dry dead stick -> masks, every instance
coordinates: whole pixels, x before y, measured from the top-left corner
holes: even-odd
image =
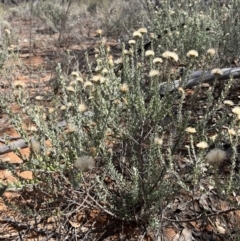
[[[20,136],[15,137],[11,136],[7,136],[7,138],[3,137],[0,137],[0,142],[5,143],[5,141],[10,141],[22,139],[21,138]]]
[[[0,154],[4,154],[10,152],[15,149],[20,148],[21,148],[21,149],[26,147],[29,145],[22,139],[15,141],[11,143],[8,145],[6,145],[0,146]]]
[[[211,83],[217,78],[218,81],[222,81],[227,80],[231,77],[235,79],[240,77],[240,67],[235,67],[237,68],[225,68],[221,69],[222,73],[223,74],[217,76],[211,73],[211,70],[202,71],[204,70],[193,71],[191,75],[189,77],[187,81],[183,80],[176,80],[172,82],[169,83],[165,82],[161,84],[160,89],[160,95],[163,95],[167,93],[177,89],[180,87],[182,87],[186,89],[190,89],[197,85],[201,83]]]
[[[163,218],[168,221],[177,223],[184,222],[188,222],[195,221],[199,220],[203,218],[206,218],[214,216],[219,216],[219,215],[231,212],[240,210],[240,208],[233,208],[223,211],[218,211],[214,213],[206,215],[202,214],[201,213],[198,217],[190,219],[181,220],[177,220],[171,219],[164,217]]]
[[[12,142],[8,145],[4,145],[0,146],[0,155],[3,154],[13,151],[14,149],[18,149],[18,148],[20,149],[28,147],[28,143],[27,143],[22,139]],[[58,128],[66,126],[66,121],[62,121],[57,124]]]
[[[32,231],[37,233],[38,234],[44,235],[50,237],[48,236],[55,237],[61,237],[61,234],[52,230],[51,230],[40,228],[35,227],[34,225],[24,224],[21,222],[19,222],[10,218],[5,218],[7,219],[2,219],[0,220],[0,224],[7,224],[17,229],[23,229],[28,231],[28,232]]]

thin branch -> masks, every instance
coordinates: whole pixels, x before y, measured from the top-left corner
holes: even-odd
[[[163,220],[164,219],[170,222],[180,223],[183,222],[189,222],[199,220],[203,218],[209,218],[207,217],[217,216],[227,213],[240,210],[240,208],[233,208],[226,210],[222,211],[218,211],[214,213],[206,215],[204,214],[200,214],[198,217],[190,219],[180,220],[176,220],[167,218],[163,216]]]

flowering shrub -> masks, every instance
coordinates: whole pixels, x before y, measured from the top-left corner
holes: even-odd
[[[171,8],[167,5],[156,12],[150,4],[152,11],[150,29],[142,27],[133,32],[127,46],[123,45],[120,56],[114,56],[104,37],[104,31],[98,30],[99,44],[95,50],[95,58],[91,62],[86,52],[87,70],[76,69],[69,75],[63,72],[63,67],[59,63],[56,69],[57,77],[53,86],[49,86],[49,92],[45,95],[32,96],[25,84],[17,81],[12,84],[11,91],[1,98],[0,106],[11,118],[12,124],[21,136],[29,145],[31,153],[29,157],[24,157],[17,149],[16,152],[24,161],[21,169],[33,171],[33,180],[21,182],[21,187],[28,187],[37,190],[52,201],[60,200],[70,209],[73,205],[74,212],[77,206],[98,209],[112,218],[126,222],[134,222],[146,226],[156,224],[170,202],[179,196],[183,190],[193,197],[197,193],[205,193],[210,191],[201,184],[208,174],[210,185],[228,201],[230,193],[237,192],[238,184],[235,169],[237,160],[238,130],[240,112],[236,102],[228,100],[233,82],[231,77],[217,90],[222,71],[217,64],[224,64],[218,57],[223,49],[220,45],[223,27],[220,17],[214,14],[214,10],[195,14],[193,6],[181,9],[178,5]],[[184,88],[191,74],[194,69],[209,69],[214,77],[212,85],[203,86],[204,76],[196,87],[190,92]],[[23,112],[31,121],[34,127],[27,133],[23,126],[24,121],[21,115],[14,114],[8,106],[17,102]],[[170,23],[178,22],[184,18],[184,25],[182,30],[175,29],[159,37],[162,30],[171,28]],[[222,178],[220,168],[228,158],[231,158],[228,174]],[[161,86],[171,86],[178,78],[180,85],[175,91],[168,87],[160,94]],[[149,49],[145,49],[145,42],[152,38]],[[231,146],[229,153],[224,148],[224,142]],[[228,13],[235,13],[230,5]],[[213,33],[205,30],[210,25]],[[43,215],[40,206],[37,211]],[[183,63],[186,68],[179,68]],[[219,111],[220,106],[223,111]]]

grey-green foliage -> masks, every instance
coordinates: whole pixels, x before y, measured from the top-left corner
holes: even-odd
[[[222,41],[220,45],[220,50],[219,54],[222,60],[224,60],[225,64],[230,64],[228,63],[234,60],[238,60],[240,56],[240,38],[239,33],[240,29],[239,12],[238,10],[240,6],[240,2],[236,0],[231,0],[233,1],[227,1],[229,2],[229,6],[222,9],[221,12],[222,14],[218,17],[221,22],[221,27],[224,35],[222,39]]]
[[[4,64],[6,60],[7,56],[5,51],[0,51],[0,66],[1,68]]]
[[[7,59],[8,58],[7,53],[8,52],[7,47],[11,44],[12,44],[10,40],[11,35],[10,30],[10,24],[8,22],[1,19],[0,20],[0,47],[1,45],[0,54],[0,67],[2,67]],[[6,33],[6,28],[8,32],[9,31],[10,34],[9,35],[7,31]]]
[[[161,36],[159,40],[155,40],[159,46],[161,51],[177,49],[183,56],[189,50],[193,49],[197,50],[200,54],[204,52],[206,48],[213,47],[217,47],[217,41],[216,41],[221,33],[219,30],[218,22],[202,12],[197,12],[195,5],[191,7],[184,8],[183,6],[188,4],[187,3],[183,3],[179,5],[175,4],[170,8],[169,5],[163,5],[163,8],[158,9],[157,11],[152,8],[154,7],[150,5],[149,24],[153,27],[153,31],[156,35]],[[209,33],[211,28],[213,32]]]
[[[97,11],[96,16],[99,18],[101,26],[104,30],[106,35],[113,36],[119,38],[124,38],[123,34],[124,35],[130,35],[134,27],[141,27],[142,17],[144,13],[142,5],[138,0],[129,1],[123,0],[125,1],[107,1],[105,0],[98,4],[96,10]]]
[[[67,17],[65,8],[57,3],[51,2],[50,1],[44,2],[43,3],[42,1],[37,4],[33,6],[33,16],[36,16],[45,21],[46,21],[46,23],[56,31],[60,32],[62,29],[64,24],[66,24]]]
[[[204,52],[204,49],[212,47],[217,49],[221,61],[217,62],[222,66],[229,64],[228,57],[238,59],[239,55],[239,39],[238,35],[239,27],[239,15],[237,10],[239,7],[239,1],[233,0],[227,2],[227,5],[222,5],[217,1],[211,1],[211,3],[204,3],[200,0],[188,3],[187,1],[177,1],[172,4],[169,3],[173,1],[166,1],[161,7],[156,9],[150,2],[145,0],[149,7],[148,22],[151,27],[156,34],[162,37],[155,42],[159,47],[160,51],[177,49],[179,51],[184,55],[188,50],[193,49],[197,50],[200,54]]]

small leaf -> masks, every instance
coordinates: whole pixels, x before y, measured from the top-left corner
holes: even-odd
[[[192,235],[192,233],[190,229],[186,228],[185,227],[179,235],[179,233],[177,234],[176,235],[173,240],[174,241],[191,241],[193,240]]]
[[[79,228],[80,227],[80,223],[74,222],[70,220],[69,219],[69,224],[70,222],[71,226],[75,228]]]

